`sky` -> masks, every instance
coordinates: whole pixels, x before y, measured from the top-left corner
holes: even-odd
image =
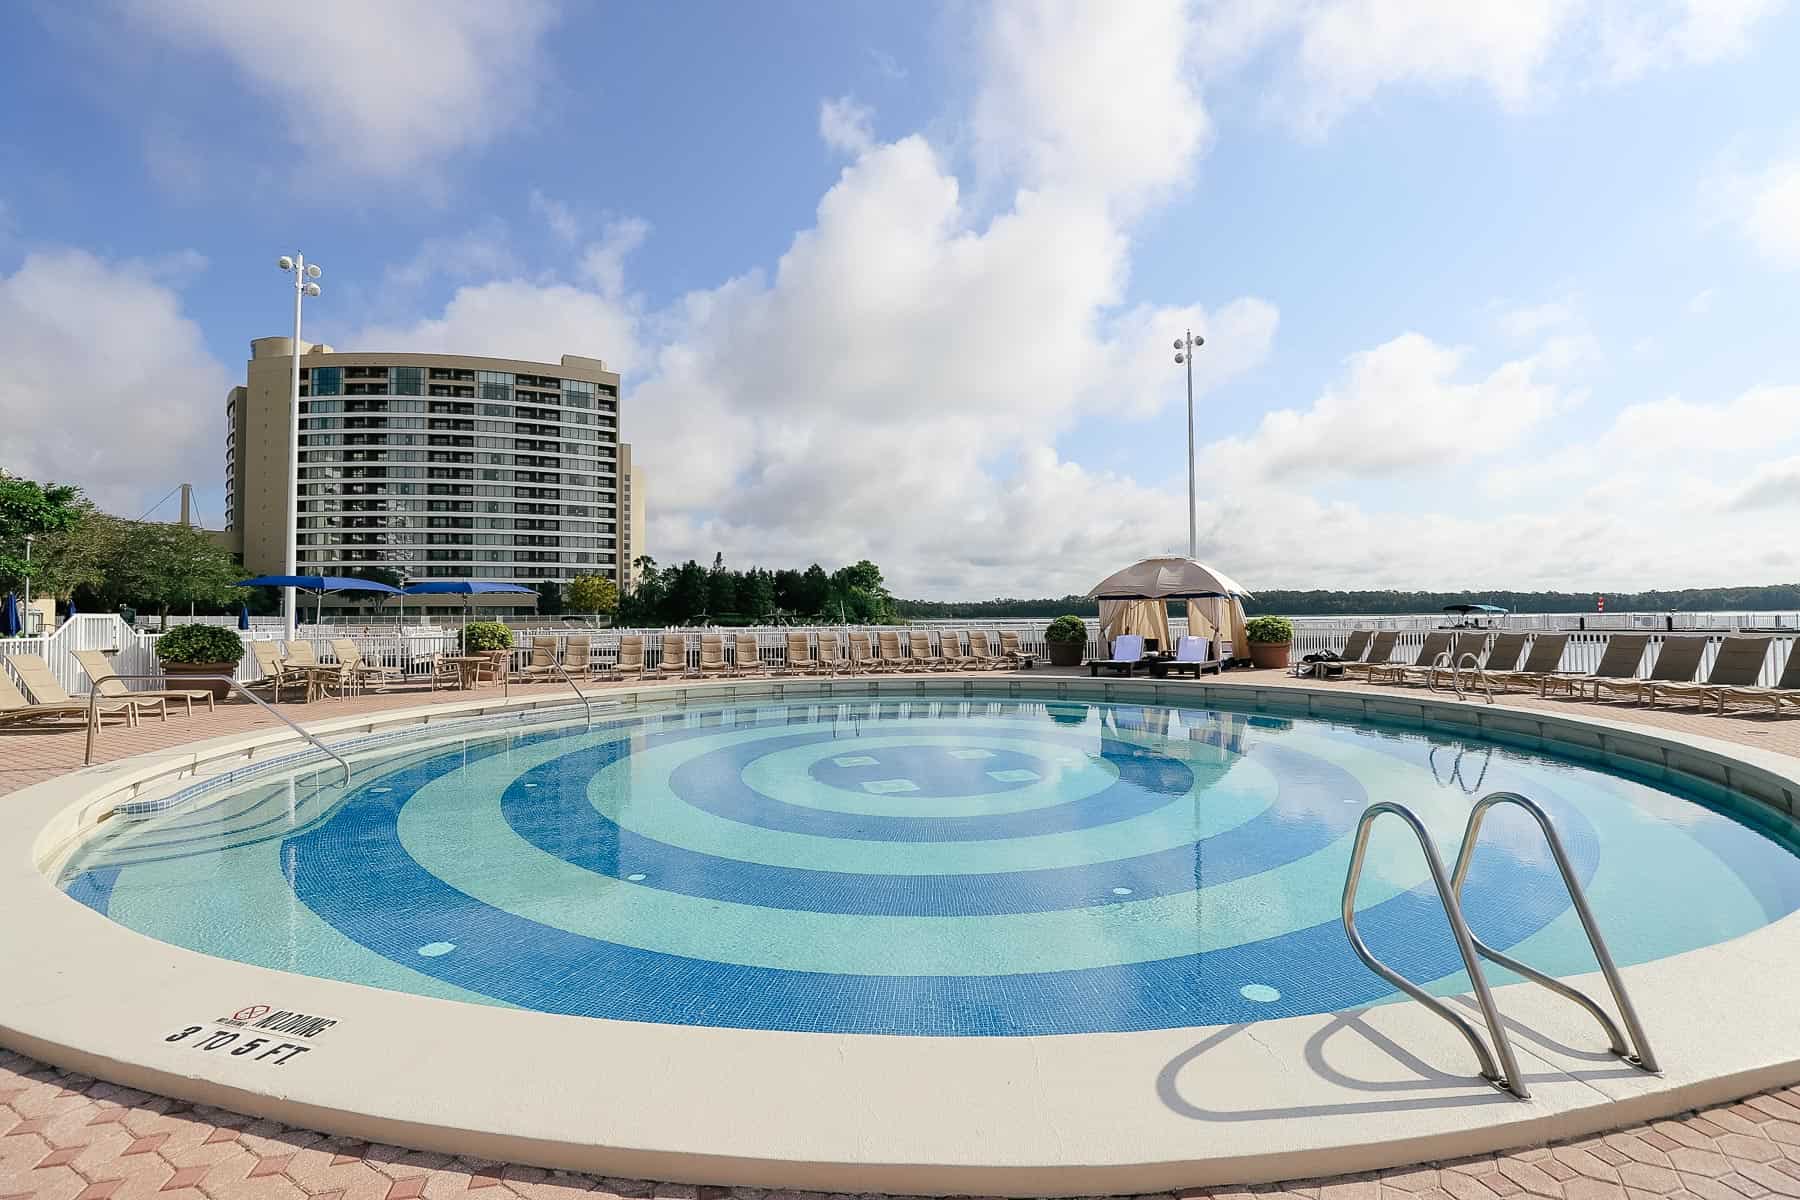
[[[600,357],[622,374],[622,428],[644,473],[650,556],[776,567],[875,559],[897,595],[944,599],[1067,594],[1141,556],[1187,549],[1186,380],[1171,345],[1188,328],[1206,339],[1193,367],[1200,556],[1251,587],[1631,590],[1800,580],[1800,5],[1772,0],[1202,0],[634,5],[550,0],[103,0],[45,3],[0,7],[0,468],[80,484],[109,510],[135,517],[188,480],[209,523],[221,521],[224,402],[256,337],[290,332],[292,292],[274,259],[299,251],[325,269],[305,334],[341,349]]]

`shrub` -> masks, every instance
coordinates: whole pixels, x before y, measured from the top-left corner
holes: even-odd
[[[1245,623],[1246,637],[1250,643],[1290,643],[1293,639],[1294,628],[1291,621],[1285,617],[1273,616],[1260,616],[1250,619]]]
[[[164,662],[195,664],[238,663],[244,653],[244,646],[237,632],[225,627],[200,624],[186,624],[173,627],[159,637],[156,644],[157,655]]]
[[[508,626],[498,621],[472,621],[464,627],[464,645],[466,653],[479,653],[512,648],[514,641],[512,632]]]
[[[1086,643],[1088,639],[1087,627],[1081,617],[1071,615],[1063,615],[1050,622],[1045,631],[1046,642],[1059,643]]]

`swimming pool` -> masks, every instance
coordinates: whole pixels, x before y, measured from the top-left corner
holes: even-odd
[[[654,704],[595,724],[434,737],[361,764],[348,791],[311,768],[208,787],[164,811],[114,818],[75,852],[58,877],[68,894],[137,932],[221,958],[418,994],[576,1015],[733,1028],[929,1035],[1018,1035],[1178,1028],[1335,1011],[1391,999],[1391,990],[1352,955],[1337,916],[1351,833],[1368,803],[1397,798],[1416,809],[1450,857],[1474,797],[1505,788],[1536,798],[1554,818],[1618,961],[1640,963],[1734,938],[1800,909],[1800,866],[1788,829],[1740,823],[1733,799],[1635,775],[1624,764],[1569,759],[1446,733],[1202,708],[978,696],[958,699]],[[1490,817],[1465,896],[1469,922],[1489,943],[1557,974],[1590,970],[1593,962],[1540,839],[1523,814],[1501,810]],[[1440,992],[1467,986],[1417,848],[1398,824],[1375,831],[1360,893],[1359,926],[1378,955]]]

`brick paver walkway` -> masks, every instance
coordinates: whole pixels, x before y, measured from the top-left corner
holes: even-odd
[[[133,1200],[153,1196],[174,1200],[409,1200],[473,1196],[480,1200],[550,1200],[582,1194],[698,1200],[806,1200],[807,1194],[675,1185],[581,1175],[373,1145],[150,1095],[54,1068],[0,1049],[0,1200]],[[1503,1200],[1520,1195],[1557,1200],[1759,1200],[1764,1197],[1800,1198],[1800,1087],[1759,1094],[1735,1104],[1563,1144],[1338,1178],[1179,1193],[1184,1198],[1306,1197],[1310,1200]],[[1514,693],[1500,701],[1510,706],[1606,716],[1800,755],[1800,721],[1759,714],[1709,715],[1687,710],[1549,700]],[[215,715],[147,722],[139,729],[107,728],[96,761],[108,761],[186,741],[277,724],[259,709],[240,703],[223,705]],[[0,795],[80,767],[84,732],[75,730],[0,733]],[[412,691],[282,707],[297,720],[316,720],[373,710],[470,699],[470,693]],[[1227,675],[1224,682],[1282,686],[1306,683],[1273,671]],[[515,694],[566,692],[559,684],[513,688]]]

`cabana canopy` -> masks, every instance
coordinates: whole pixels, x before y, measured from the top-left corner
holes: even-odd
[[[1088,596],[1099,600],[1102,634],[1137,633],[1159,637],[1164,648],[1170,648],[1166,601],[1170,599],[1188,599],[1188,627],[1191,634],[1230,643],[1234,654],[1242,654],[1247,646],[1242,598],[1251,594],[1229,576],[1193,559],[1178,555],[1147,558],[1108,577],[1089,591]]]
[[[1164,556],[1145,559],[1110,576],[1090,590],[1087,597],[1098,599],[1181,599],[1246,597],[1252,594],[1223,573],[1195,560],[1180,556]]]

